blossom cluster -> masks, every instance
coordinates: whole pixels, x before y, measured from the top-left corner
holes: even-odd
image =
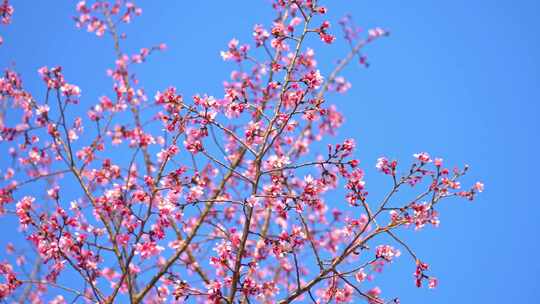
[[[11,19],[14,12],[14,8],[13,7],[9,2],[9,0],[3,0],[1,4],[0,5],[0,24],[5,25],[7,25],[11,23]],[[3,39],[1,35],[0,37],[0,45],[4,44],[3,43]]]

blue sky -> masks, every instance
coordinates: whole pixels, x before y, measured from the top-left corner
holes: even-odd
[[[375,1],[325,0],[333,24],[346,13],[351,13],[357,24],[365,28],[380,26],[391,30],[391,36],[378,41],[366,50],[372,65],[367,69],[352,64],[344,73],[353,86],[347,95],[332,99],[346,115],[346,126],[338,133],[338,139],[352,137],[357,139],[358,155],[367,171],[367,181],[372,195],[381,195],[389,185],[373,171],[375,160],[382,154],[408,162],[413,153],[427,151],[453,165],[470,164],[471,171],[467,181],[483,180],[487,190],[474,202],[448,201],[441,211],[441,226],[436,229],[405,233],[418,254],[432,266],[432,272],[440,278],[440,286],[436,291],[414,288],[412,278],[413,266],[406,256],[396,262],[382,278],[384,295],[401,297],[403,303],[531,303],[540,296],[540,263],[535,254],[540,250],[537,192],[540,98],[540,22],[536,15],[540,10],[540,2],[524,0],[433,1],[421,0],[408,2],[387,0]],[[220,60],[219,52],[233,36],[247,42],[254,23],[269,24],[270,9],[266,0],[225,1],[139,1],[145,13],[127,28],[128,40],[125,49],[130,53],[161,42],[167,43],[168,51],[153,56],[137,72],[150,97],[157,91],[173,84],[186,96],[201,93],[222,95],[221,84],[228,76],[233,66]],[[82,87],[84,104],[95,102],[97,97],[110,92],[110,80],[104,71],[112,65],[113,53],[110,38],[99,39],[75,28],[71,16],[75,15],[73,4],[14,0],[15,14],[11,25],[0,29],[5,44],[0,47],[0,62],[3,69],[14,64],[31,92],[42,92],[43,88],[36,71],[43,65],[62,65],[68,80]],[[346,48],[339,42],[326,48],[316,41],[322,71],[328,71],[336,59],[346,54]],[[5,234],[0,238],[2,246],[8,240]]]

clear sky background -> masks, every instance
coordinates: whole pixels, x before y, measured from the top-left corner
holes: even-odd
[[[337,138],[355,137],[357,141],[358,155],[366,169],[370,194],[381,195],[389,186],[373,169],[377,156],[386,155],[408,162],[414,152],[427,151],[453,165],[470,164],[471,171],[467,181],[483,180],[487,190],[473,203],[459,200],[447,201],[441,209],[441,227],[405,234],[419,256],[432,265],[432,273],[440,278],[440,286],[436,291],[413,287],[413,266],[409,258],[404,255],[382,275],[384,296],[401,296],[402,303],[534,303],[540,298],[539,221],[540,208],[538,200],[540,85],[540,2],[524,0],[380,1],[335,0],[322,2],[328,6],[333,24],[346,13],[351,13],[358,24],[365,28],[380,26],[391,30],[391,36],[378,41],[366,50],[372,66],[367,69],[352,64],[344,74],[353,85],[348,94],[332,99],[346,115],[346,123]],[[221,60],[219,53],[232,36],[248,42],[254,23],[269,24],[270,8],[266,0],[213,1],[138,1],[145,13],[127,28],[128,38],[125,50],[131,54],[142,48],[165,42],[169,46],[166,52],[154,55],[137,72],[150,97],[157,91],[173,84],[186,96],[201,93],[222,96],[221,84],[234,66]],[[5,43],[0,48],[0,65],[4,68],[13,64],[22,75],[27,88],[38,95],[45,90],[37,73],[38,67],[61,65],[69,82],[79,85],[83,91],[82,103],[85,110],[102,95],[110,93],[111,82],[104,71],[112,65],[113,52],[110,38],[98,38],[75,28],[71,17],[75,15],[74,4],[69,1],[34,1],[14,0],[15,12],[12,25],[0,28]],[[329,71],[335,60],[347,53],[343,40],[325,48],[318,42],[314,42],[322,71]],[[0,240],[2,247],[13,236],[2,233]],[[12,224],[0,219],[0,230]]]

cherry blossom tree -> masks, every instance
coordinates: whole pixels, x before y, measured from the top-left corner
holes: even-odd
[[[224,84],[222,96],[197,95],[189,98],[168,85],[148,98],[132,67],[144,63],[148,57],[167,48],[163,43],[129,54],[122,47],[126,37],[121,28],[143,13],[132,1],[81,1],[76,6],[75,26],[101,37],[110,34],[116,56],[108,73],[114,83],[96,103],[85,99],[81,89],[64,77],[62,67],[41,67],[38,72],[43,82],[43,99],[27,91],[19,74],[8,68],[0,79],[0,140],[4,155],[12,161],[1,169],[0,216],[17,218],[20,226],[9,232],[23,234],[28,246],[8,245],[0,260],[0,298],[7,302],[47,303],[287,303],[294,302],[317,303],[399,303],[394,295],[383,296],[377,285],[378,274],[402,255],[411,258],[411,279],[417,287],[436,288],[437,282],[430,269],[400,235],[400,230],[439,225],[437,206],[446,199],[458,197],[472,200],[484,187],[479,181],[463,191],[460,182],[467,169],[448,169],[441,160],[421,151],[405,164],[381,156],[374,165],[388,179],[388,191],[380,202],[370,197],[360,161],[354,157],[355,141],[330,142],[345,118],[328,100],[334,94],[343,94],[352,86],[340,73],[351,63],[368,66],[363,47],[389,34],[382,28],[360,31],[347,16],[333,25],[324,17],[328,9],[316,0],[272,0],[273,19],[253,27],[253,41],[245,43],[232,39],[220,56],[236,68]],[[311,35],[329,45],[341,39],[351,48],[327,76],[318,71],[314,50],[305,44]],[[8,24],[15,9],[5,0],[0,8],[2,24]],[[84,118],[73,114],[74,107],[88,110]]]

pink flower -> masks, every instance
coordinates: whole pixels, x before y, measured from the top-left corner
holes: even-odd
[[[335,36],[328,34],[324,33],[320,33],[320,37],[322,41],[328,44],[330,44],[335,41]]]
[[[65,304],[67,303],[62,295],[57,295],[55,298],[48,302],[48,304]]]
[[[29,224],[33,222],[30,213],[33,204],[35,200],[35,198],[28,196],[24,196],[16,205],[16,212],[19,218],[19,222],[25,229]]]
[[[474,186],[474,189],[478,192],[483,192],[484,188],[484,184],[480,182],[476,182]]]
[[[400,256],[401,254],[402,253],[398,250],[389,245],[381,245],[376,247],[376,257],[381,258],[385,260],[390,262],[391,261],[395,258]]]
[[[388,35],[388,32],[387,32],[383,29],[379,27],[378,27],[368,30],[368,34],[370,39],[372,39],[387,35]]]
[[[381,157],[377,159],[376,167],[377,169],[385,174],[391,175],[395,174],[396,166],[397,168],[397,163],[395,160],[390,162],[386,157]]]
[[[302,79],[308,86],[311,89],[318,89],[323,82],[324,80],[319,70],[313,71],[313,70],[303,76]]]
[[[351,153],[355,147],[355,143],[354,139],[346,139],[342,145],[342,149],[347,155]]]
[[[423,152],[419,153],[413,154],[413,157],[417,158],[422,164],[428,163],[432,161],[429,154],[425,152]]]
[[[85,10],[86,6],[86,1],[79,1],[76,6],[76,10],[80,12],[81,11]]]
[[[254,26],[253,32],[253,36],[255,40],[256,44],[257,48],[258,47],[264,44],[265,41],[269,38],[270,34],[266,31],[262,25],[261,25],[258,24]]]
[[[371,304],[381,304],[382,301],[378,300],[381,293],[382,292],[380,288],[379,287],[375,287],[371,289],[366,293],[371,297],[368,299],[368,303]]]
[[[130,239],[130,236],[127,234],[118,234],[116,238],[116,240],[120,246],[127,246],[128,243]]]
[[[155,241],[148,241],[143,243],[139,243],[135,245],[135,253],[141,256],[142,259],[147,259],[153,256],[159,255],[164,249],[162,246],[158,246]]]
[[[355,277],[357,281],[361,283],[361,282],[365,281],[368,276],[364,271],[364,268],[362,268],[356,272]]]
[[[200,186],[196,185],[196,186],[191,187],[188,194],[187,193],[186,200],[189,202],[193,202],[203,196],[204,192],[203,190],[205,190]]]
[[[47,193],[50,198],[54,200],[58,200],[59,196],[59,188],[60,187],[56,186],[52,188],[48,190],[47,189]]]
[[[335,78],[331,86],[331,89],[334,90],[339,93],[344,93],[349,90],[352,86],[350,82],[346,81],[344,77],[340,76],[339,76]]]
[[[9,24],[11,22],[11,18],[14,12],[14,10],[13,6],[10,5],[8,0],[3,0],[3,1],[0,5],[0,23],[4,24],[5,25]]]
[[[66,83],[60,88],[64,95],[69,96],[79,96],[81,92],[80,88],[78,86],[69,84]]]
[[[437,287],[438,285],[438,279],[434,277],[430,277],[428,280],[428,288],[433,289]]]
[[[48,105],[39,105],[35,111],[38,116],[45,115],[49,112],[50,109]]]
[[[265,168],[269,170],[274,169],[279,169],[284,167],[290,164],[290,160],[288,156],[283,156],[271,155],[266,162],[265,167]]]
[[[271,30],[272,35],[275,37],[285,36],[285,25],[282,23],[278,22],[274,22],[274,25]]]
[[[236,39],[232,39],[228,44],[228,50],[226,51],[221,51],[220,54],[223,60],[226,61],[233,60],[239,62],[243,60],[247,55],[248,49],[249,51],[249,47],[250,46],[246,45],[239,46],[239,41]]]

